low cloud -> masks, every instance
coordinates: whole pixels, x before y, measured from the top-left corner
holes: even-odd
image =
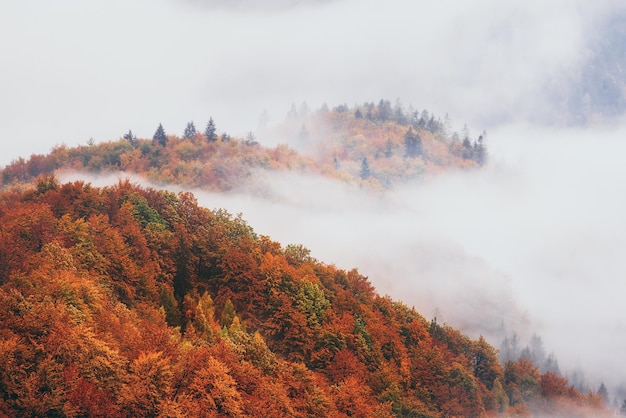
[[[314,108],[321,106],[401,98],[404,103],[442,115],[447,112],[460,128],[466,121],[477,130],[540,114],[543,120],[558,120],[554,105],[544,92],[567,90],[567,86],[550,86],[550,80],[572,79],[560,75],[573,73],[585,60],[589,38],[618,8],[614,1],[595,2],[592,7],[581,1],[555,0],[537,7],[524,0],[462,2],[447,0],[426,4],[404,0],[328,0],[275,0],[268,2],[205,0],[138,0],[131,5],[120,0],[99,3],[62,0],[53,7],[43,0],[13,3],[0,18],[0,37],[12,40],[2,51],[7,65],[0,68],[0,111],[4,116],[0,131],[3,142],[0,165],[20,156],[45,152],[56,144],[85,144],[91,136],[97,141],[115,140],[131,129],[140,137],[151,137],[160,122],[169,134],[180,134],[189,119],[201,127],[212,115],[219,131],[241,136],[255,129],[261,112],[267,108],[274,122],[282,121],[291,103],[306,101]]]
[[[300,243],[310,248],[314,257],[345,269],[358,268],[380,291],[415,307],[428,319],[435,316],[475,337],[485,335],[496,347],[505,335],[516,332],[524,339],[534,332],[542,336],[547,350],[556,353],[563,371],[581,367],[590,380],[615,385],[625,380],[615,365],[626,362],[626,318],[623,314],[623,296],[626,292],[626,219],[626,186],[622,181],[626,176],[622,158],[626,153],[622,130],[555,131],[524,126],[513,126],[491,133],[487,139],[492,158],[488,166],[480,170],[448,173],[399,186],[383,193],[375,193],[317,176],[262,172],[256,174],[257,183],[245,191],[222,194],[194,190],[201,205],[242,214],[258,233],[268,235],[283,244]]]

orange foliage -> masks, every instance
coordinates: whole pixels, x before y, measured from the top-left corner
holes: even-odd
[[[46,177],[29,191],[0,193],[0,414],[23,416],[225,416],[491,416],[501,409],[510,414],[568,411],[575,407],[600,415],[605,411],[595,395],[583,396],[555,374],[540,374],[536,366],[527,360],[507,363],[503,369],[495,359],[495,350],[484,340],[473,341],[452,328],[425,321],[415,310],[377,294],[367,279],[355,270],[347,272],[312,259],[304,246],[283,247],[266,237],[258,237],[242,218],[199,207],[192,195],[141,189],[126,182],[100,189],[81,182],[59,185],[53,177]],[[188,158],[187,147],[178,143],[175,151]]]

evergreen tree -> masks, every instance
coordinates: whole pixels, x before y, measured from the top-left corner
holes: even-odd
[[[608,391],[604,383],[602,382],[598,390],[597,394],[602,397],[603,400],[605,404],[608,404],[609,398]]]
[[[153,136],[153,143],[155,143],[162,146],[166,146],[168,138],[161,123],[160,123],[154,135]]]
[[[433,114],[431,116],[427,124],[427,128],[430,132],[434,133],[439,131],[440,129],[441,123],[440,121],[435,119]]]
[[[244,141],[244,144],[250,146],[258,145],[258,143],[255,136],[252,132],[248,132]]]
[[[129,130],[128,133],[123,135],[123,138],[127,140],[132,144],[136,139],[136,138],[132,132],[132,130]]]
[[[393,110],[393,118],[395,122],[399,124],[404,125],[407,123],[407,118],[405,113],[404,108],[400,100],[401,99],[397,99]]]
[[[217,140],[216,129],[215,124],[211,116],[210,118],[205,129],[204,134],[207,140],[211,142],[213,142]]]
[[[560,376],[560,370],[558,365],[558,361],[554,353],[550,353],[547,357],[545,361],[544,368],[545,372],[552,372],[556,374],[558,376]]]
[[[424,129],[426,128],[427,124],[430,119],[430,116],[427,110],[425,108],[421,113],[420,117],[417,124],[417,127]]]
[[[519,357],[520,353],[519,341],[518,337],[515,332],[510,338],[506,336],[501,344],[500,349],[499,355],[501,363],[504,364],[509,361],[517,361]]]
[[[369,177],[371,175],[371,171],[369,167],[368,161],[366,157],[363,157],[361,165],[360,176],[361,179],[365,179]]]
[[[478,139],[473,146],[473,157],[476,162],[480,165],[484,165],[487,161],[487,153],[486,148],[483,141],[483,136],[481,135]]]
[[[473,159],[474,157],[474,150],[470,141],[468,137],[466,136],[465,136],[462,143],[463,147],[462,156],[462,158],[467,159]]]
[[[292,103],[291,107],[287,114],[287,120],[294,120],[298,118],[298,112],[295,103]]]
[[[195,137],[196,133],[196,129],[194,124],[193,121],[191,121],[187,123],[187,124],[183,134],[183,138],[188,139],[192,139]]]
[[[381,99],[377,107],[378,119],[378,120],[383,121],[387,121],[391,119],[393,115],[393,110],[391,104],[388,100],[385,100]]]
[[[420,137],[413,129],[414,128],[409,128],[405,135],[405,156],[407,157],[414,158],[422,155],[423,151],[422,145],[422,141]]]

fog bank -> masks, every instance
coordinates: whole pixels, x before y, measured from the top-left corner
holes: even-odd
[[[626,379],[615,366],[626,361],[626,318],[622,310],[626,284],[626,186],[621,179],[626,178],[624,130],[549,131],[525,126],[514,126],[490,133],[488,145],[492,157],[487,167],[480,170],[450,173],[408,183],[382,193],[371,192],[339,182],[313,176],[257,172],[257,184],[237,193],[219,194],[194,190],[200,203],[210,208],[225,208],[232,213],[242,213],[257,233],[268,235],[285,245],[291,243],[305,244],[319,260],[347,269],[356,268],[371,279],[378,291],[413,306],[425,316],[449,323],[474,337],[484,335],[497,347],[505,333],[517,332],[523,339],[534,332],[542,336],[547,350],[556,352],[562,371],[582,367],[588,378],[614,385]]]
[[[28,0],[7,3],[0,17],[0,53],[6,65],[0,66],[1,165],[33,153],[46,153],[52,146],[84,144],[92,137],[95,141],[115,140],[131,129],[139,137],[151,137],[161,122],[169,134],[181,134],[188,120],[203,128],[211,115],[219,131],[241,136],[255,129],[262,111],[267,108],[273,123],[282,121],[292,102],[307,101],[313,109],[327,102],[329,106],[401,98],[404,104],[450,116],[461,127],[465,121],[478,130],[538,114],[549,120],[558,120],[553,101],[546,98],[546,91],[567,90],[568,85],[553,85],[555,80],[571,80],[561,75],[576,72],[588,54],[587,43],[613,12],[624,9],[618,2],[607,0],[593,2],[553,0],[539,6],[523,1],[478,0],[470,3],[448,0],[428,3],[394,0],[383,2],[376,0],[275,0],[267,2],[207,0],[150,0],[93,2]]]

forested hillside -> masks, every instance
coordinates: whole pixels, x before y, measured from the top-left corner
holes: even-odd
[[[294,171],[300,173],[314,173],[347,182],[354,182],[373,189],[388,188],[400,182],[449,169],[467,169],[484,164],[488,156],[483,134],[472,140],[469,128],[460,134],[450,131],[449,120],[438,118],[426,111],[405,110],[398,102],[394,107],[389,101],[381,100],[378,104],[368,103],[351,108],[342,105],[330,110],[323,108],[311,113],[306,105],[297,110],[294,105],[285,122],[271,129],[261,129],[262,135],[277,146],[272,148],[261,145],[252,133],[243,138],[234,138],[225,133],[218,134],[216,124],[211,117],[201,133],[193,122],[189,122],[180,135],[168,135],[163,126],[159,124],[152,139],[137,139],[131,130],[118,140],[74,147],[58,146],[47,155],[34,154],[27,160],[20,158],[2,170],[2,185],[26,183],[43,174],[49,174],[59,169],[88,171],[92,173],[131,172],[140,175],[157,184],[172,183],[218,191],[224,191],[248,185],[261,170]]]
[[[580,393],[553,372],[541,373],[536,365],[525,359],[499,364],[496,350],[483,339],[472,340],[446,325],[425,319],[414,308],[380,295],[357,270],[345,271],[312,258],[303,245],[282,245],[256,233],[242,218],[200,207],[191,194],[147,189],[124,182],[100,189],[83,182],[61,184],[48,174],[20,191],[15,188],[0,193],[0,416],[238,416],[393,417],[529,415],[600,416],[606,413],[600,395]],[[232,150],[233,155],[251,145],[230,142],[202,144],[198,135],[192,141],[169,137],[165,146],[144,141],[123,141],[73,150],[59,149],[38,161],[57,164],[71,160],[87,168],[99,155],[103,167],[122,167],[147,161],[144,172],[150,172],[149,156],[180,155],[181,149]],[[136,159],[104,162],[105,150],[120,150]],[[258,149],[257,157],[278,151]],[[349,118],[355,126],[370,122]],[[424,150],[430,147],[424,134]]]

